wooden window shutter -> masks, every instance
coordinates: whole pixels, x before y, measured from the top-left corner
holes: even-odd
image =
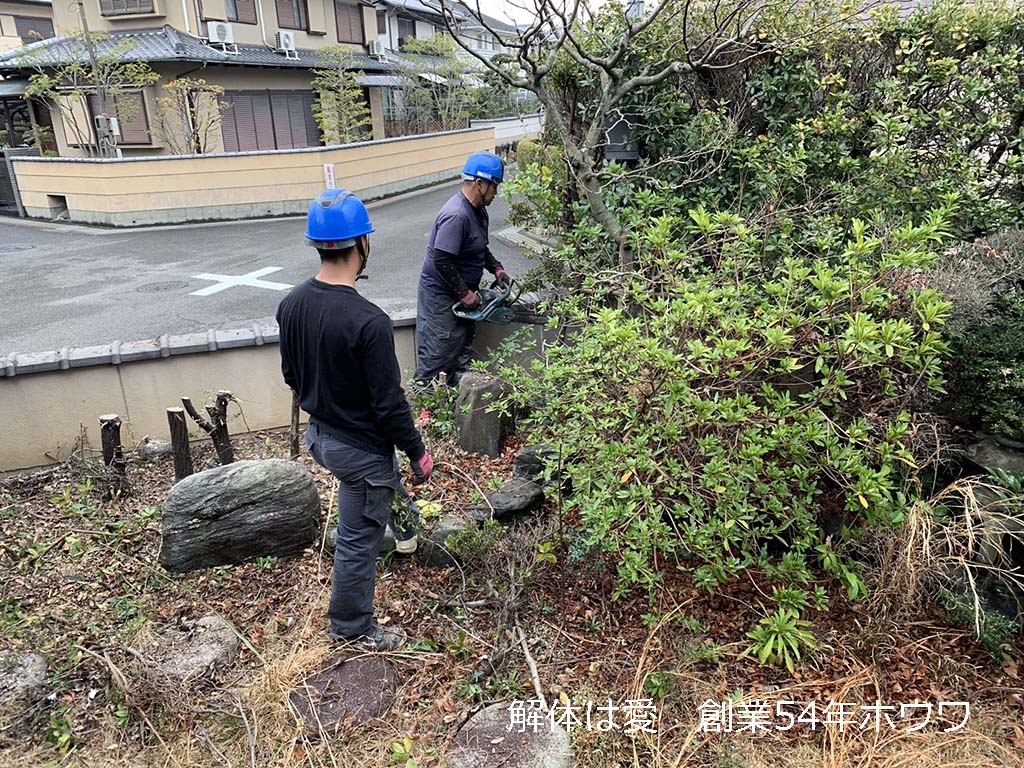
[[[17,34],[23,43],[27,44],[54,37],[54,28],[51,20],[43,18],[35,18],[15,16],[14,18]]]
[[[305,0],[276,0],[276,5],[279,24],[281,28],[304,30],[307,26]]]
[[[335,0],[335,12],[338,35],[338,41],[359,44],[365,44],[365,39],[361,7],[342,0]]]
[[[109,97],[107,103],[108,111],[118,118],[120,126],[121,137],[118,143],[122,145],[141,144],[152,144],[149,131],[148,118],[141,93],[122,94],[115,99]],[[97,94],[90,94],[88,98],[90,113],[93,118],[101,112],[99,98]]]
[[[225,152],[236,152],[240,150],[238,131],[236,123],[235,93],[231,92],[226,92],[222,98],[222,102],[225,106],[222,112],[221,128],[224,147]]]
[[[253,24],[258,23],[258,19],[255,0],[236,0],[237,16],[237,21],[242,23]]]

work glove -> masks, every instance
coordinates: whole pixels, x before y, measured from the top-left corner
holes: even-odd
[[[427,482],[432,474],[433,466],[433,460],[429,452],[425,452],[418,460],[411,462],[414,481],[414,485],[421,485]]]
[[[460,298],[460,302],[468,309],[474,309],[480,306],[482,302],[478,292],[470,290]]]
[[[503,289],[511,283],[512,279],[510,275],[500,266],[495,273],[495,280],[498,286]]]

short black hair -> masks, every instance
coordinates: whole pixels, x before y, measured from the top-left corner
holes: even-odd
[[[353,255],[357,253],[357,246],[353,245],[345,249],[336,250],[330,249],[317,249],[322,262],[326,262],[335,264],[348,261]]]

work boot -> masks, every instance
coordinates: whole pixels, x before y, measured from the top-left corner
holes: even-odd
[[[360,649],[375,652],[392,652],[400,649],[407,643],[407,633],[399,626],[387,627],[374,623],[368,633],[354,639],[346,638],[330,632],[331,638],[339,642],[348,643],[353,645]]]
[[[374,624],[369,633],[357,639],[356,644],[368,650],[379,652],[391,652],[400,650],[406,643],[408,638],[405,630],[397,626],[390,627]]]

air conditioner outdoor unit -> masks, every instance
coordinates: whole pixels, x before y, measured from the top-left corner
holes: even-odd
[[[378,40],[370,40],[367,45],[369,55],[377,57],[380,57],[384,55],[384,45]]]
[[[233,31],[232,25],[226,22],[220,21],[209,21],[207,24],[207,41],[209,45],[225,52],[225,53],[238,54],[238,49],[234,42]]]
[[[275,40],[275,50],[285,54],[286,58],[299,58],[295,46],[294,32],[281,30],[276,33]]]
[[[229,45],[234,44],[233,29],[230,24],[222,21],[209,21],[207,25],[207,29],[209,41],[212,44]]]

